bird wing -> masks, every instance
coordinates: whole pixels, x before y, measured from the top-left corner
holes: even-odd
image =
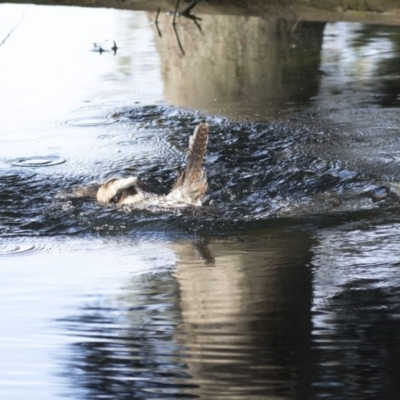
[[[207,189],[207,180],[206,175],[203,169],[203,165],[209,134],[209,125],[206,123],[200,123],[195,129],[195,130],[189,141],[189,147],[187,157],[187,163],[185,168],[173,186],[169,196],[172,197],[179,192],[181,197],[189,197],[189,200],[195,202],[201,198],[205,193]]]

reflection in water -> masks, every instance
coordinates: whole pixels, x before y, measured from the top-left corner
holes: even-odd
[[[161,73],[151,28],[144,14],[99,10],[29,7],[20,25],[1,47],[0,104],[2,110],[0,158],[1,358],[0,397],[5,398],[177,398],[281,398],[306,400],[315,398],[390,399],[398,398],[399,324],[399,231],[398,198],[380,181],[398,176],[400,156],[398,134],[399,28],[344,24],[296,23],[229,16],[203,17],[202,34],[191,21],[180,19],[176,27],[187,55],[183,59],[167,17],[160,19],[163,37],[156,40],[162,62]],[[127,214],[111,209],[100,209],[94,204],[55,198],[56,192],[121,173],[155,177],[151,183],[162,191],[161,182],[172,183],[184,158],[188,134],[200,119],[207,119],[213,127],[209,156],[210,199],[222,207],[225,218]],[[163,83],[170,102],[253,121],[243,124],[161,105]],[[93,44],[107,39],[118,43],[118,54],[91,52]],[[279,218],[281,210],[296,205],[303,218]],[[1,5],[0,29],[7,25],[9,5]],[[207,241],[191,242],[189,232],[207,232]],[[283,123],[254,123],[255,118],[265,120],[282,117]],[[25,5],[17,14],[16,23],[25,9]]]
[[[331,142],[330,148],[325,149],[330,157],[345,160],[364,172],[374,175],[378,174],[386,179],[399,181],[400,142],[398,138],[398,129],[400,122],[398,110],[400,94],[400,78],[398,73],[400,56],[399,27],[390,27],[342,23],[330,23],[326,25],[321,55],[321,69],[323,73],[320,83],[319,94],[314,98],[315,106],[320,113],[316,122],[324,129]]]
[[[261,236],[255,235],[245,239],[228,241],[213,241],[209,246],[210,252],[216,256],[213,264],[193,262],[193,249],[175,244],[174,248],[180,256],[175,275],[180,287],[180,307],[182,314],[182,321],[176,332],[175,337],[179,343],[184,344],[190,356],[187,361],[188,371],[199,387],[193,392],[201,398],[265,398],[262,396],[280,396],[289,399],[293,390],[304,395],[308,392],[310,383],[310,338],[311,277],[308,265],[310,258],[309,247],[311,243],[307,235],[299,232],[292,232],[288,235],[272,233]],[[285,249],[294,245],[298,252],[289,254]]]
[[[327,144],[317,149],[319,153],[368,173],[378,175],[385,180],[399,180],[400,142],[398,138],[399,114],[396,110],[399,104],[400,92],[398,69],[400,53],[398,28],[344,23],[299,23],[295,28],[295,22],[267,20],[255,17],[213,16],[203,16],[201,33],[190,21],[180,20],[177,27],[186,55],[181,55],[171,28],[166,18],[163,22],[165,35],[156,41],[162,62],[162,71],[167,99],[176,105],[199,108],[208,112],[226,115],[237,119],[264,120],[279,119],[301,121],[318,131]]]
[[[312,262],[314,266],[314,328],[313,333],[315,350],[314,355],[317,364],[314,388],[317,394],[329,394],[331,398],[341,398],[345,389],[347,398],[395,399],[400,390],[398,366],[400,359],[399,345],[400,341],[400,273],[399,266],[400,224],[385,224],[372,227],[358,222],[354,228],[330,229],[319,233],[318,243],[314,248],[315,256]]]
[[[397,86],[398,77],[393,75],[394,69],[398,62],[392,59],[398,42],[398,28],[390,27],[371,26],[360,24],[336,23],[328,23],[325,27],[321,59],[321,68],[325,74],[321,84],[321,94],[339,95],[343,93],[352,94],[364,92],[364,96],[373,93],[380,94],[375,98],[379,101],[385,98],[385,83],[389,81]]]
[[[160,395],[207,398],[262,398],[267,395],[289,398],[294,390],[305,395],[310,389],[311,277],[308,265],[311,255],[308,249],[311,243],[306,234],[295,232],[285,235],[273,231],[267,234],[256,235],[241,239],[211,241],[208,246],[187,241],[168,244],[179,258],[173,276],[168,272],[134,277],[118,298],[119,305],[109,309],[94,304],[83,308],[77,316],[66,319],[62,323],[75,336],[83,336],[85,340],[77,340],[72,352],[67,374],[86,391],[88,398],[130,398],[156,398]],[[289,254],[285,249],[291,246],[296,246],[296,254]],[[73,371],[82,371],[77,376]]]
[[[398,270],[399,224],[385,225],[371,229],[358,222],[341,231],[334,228],[320,230],[316,241],[310,239],[307,234],[286,229],[255,234],[239,239],[210,239],[208,244],[177,240],[168,244],[178,257],[174,274],[167,270],[133,277],[111,301],[92,301],[80,309],[78,315],[66,318],[59,322],[75,341],[63,361],[64,375],[70,379],[73,392],[90,399],[177,397],[211,399],[280,398],[284,399],[343,398],[390,399],[399,391],[397,362],[400,358],[398,344],[400,339],[398,298],[400,279]]]
[[[119,297],[119,302],[114,306],[103,306],[101,302],[84,306],[76,317],[70,317],[60,323],[77,338],[72,348],[71,359],[67,361],[67,368],[63,375],[69,378],[73,393],[79,393],[82,398],[98,399],[133,398],[156,398],[162,394],[179,395],[186,387],[190,388],[194,386],[184,381],[189,377],[185,372],[181,346],[173,340],[173,332],[179,317],[179,312],[176,308],[177,284],[168,271],[134,278]]]
[[[296,21],[268,20],[257,17],[215,16],[202,16],[201,31],[191,22],[181,18],[176,27],[186,56],[180,53],[173,30],[165,17],[163,28],[164,35],[156,41],[161,58],[162,70],[166,98],[175,105],[198,108],[209,112],[227,115],[240,119],[263,120],[271,118],[294,102],[304,103],[317,93],[319,80],[318,68],[320,61],[319,54],[321,47],[324,24],[300,22],[295,26]]]
[[[29,157],[42,152],[54,144],[47,140],[32,140],[48,136],[55,136],[56,145],[66,149],[69,145],[76,152],[80,151],[77,143],[84,145],[86,136],[79,130],[79,141],[69,139],[73,130],[68,130],[64,123],[72,120],[72,125],[80,116],[83,123],[91,122],[94,128],[114,120],[108,115],[119,107],[137,103],[155,102],[163,99],[161,78],[159,70],[159,58],[156,52],[151,30],[145,13],[124,12],[113,10],[66,7],[41,7],[0,4],[0,41],[24,14],[24,18],[9,38],[1,47],[2,71],[0,75],[2,119],[1,149],[0,158],[9,153],[13,157]],[[120,50],[116,57],[108,53],[101,55],[92,52],[93,43],[109,40],[111,44],[113,37],[117,42]],[[18,141],[31,141],[30,146],[17,146]],[[28,68],[25,60],[30,60]]]

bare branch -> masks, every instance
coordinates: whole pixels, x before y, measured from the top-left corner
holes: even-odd
[[[8,33],[0,43],[0,47],[5,43],[16,29],[20,24],[25,16],[26,13],[28,9],[28,6],[27,6],[24,11],[20,19],[17,23]]]

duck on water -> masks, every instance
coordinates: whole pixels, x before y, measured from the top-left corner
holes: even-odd
[[[206,192],[208,187],[206,174],[203,168],[203,164],[209,135],[209,125],[206,123],[200,123],[195,129],[193,134],[190,138],[186,166],[167,195],[159,195],[153,192],[142,182],[136,176],[125,178],[113,178],[100,185],[95,185],[91,187],[76,189],[73,194],[74,197],[95,197],[99,204],[105,206],[116,205],[139,209],[146,209],[156,211],[169,210],[198,207],[202,205],[202,201]]]

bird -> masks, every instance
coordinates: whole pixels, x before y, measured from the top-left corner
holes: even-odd
[[[204,159],[210,130],[208,123],[202,122],[196,126],[193,134],[190,138],[186,165],[182,172],[177,179],[168,194],[162,195],[155,193],[136,176],[124,178],[113,178],[104,183],[98,188],[96,196],[98,204],[105,206],[126,206],[137,209],[145,209],[156,211],[179,209],[191,207],[200,207],[208,187],[206,171],[203,168]]]

